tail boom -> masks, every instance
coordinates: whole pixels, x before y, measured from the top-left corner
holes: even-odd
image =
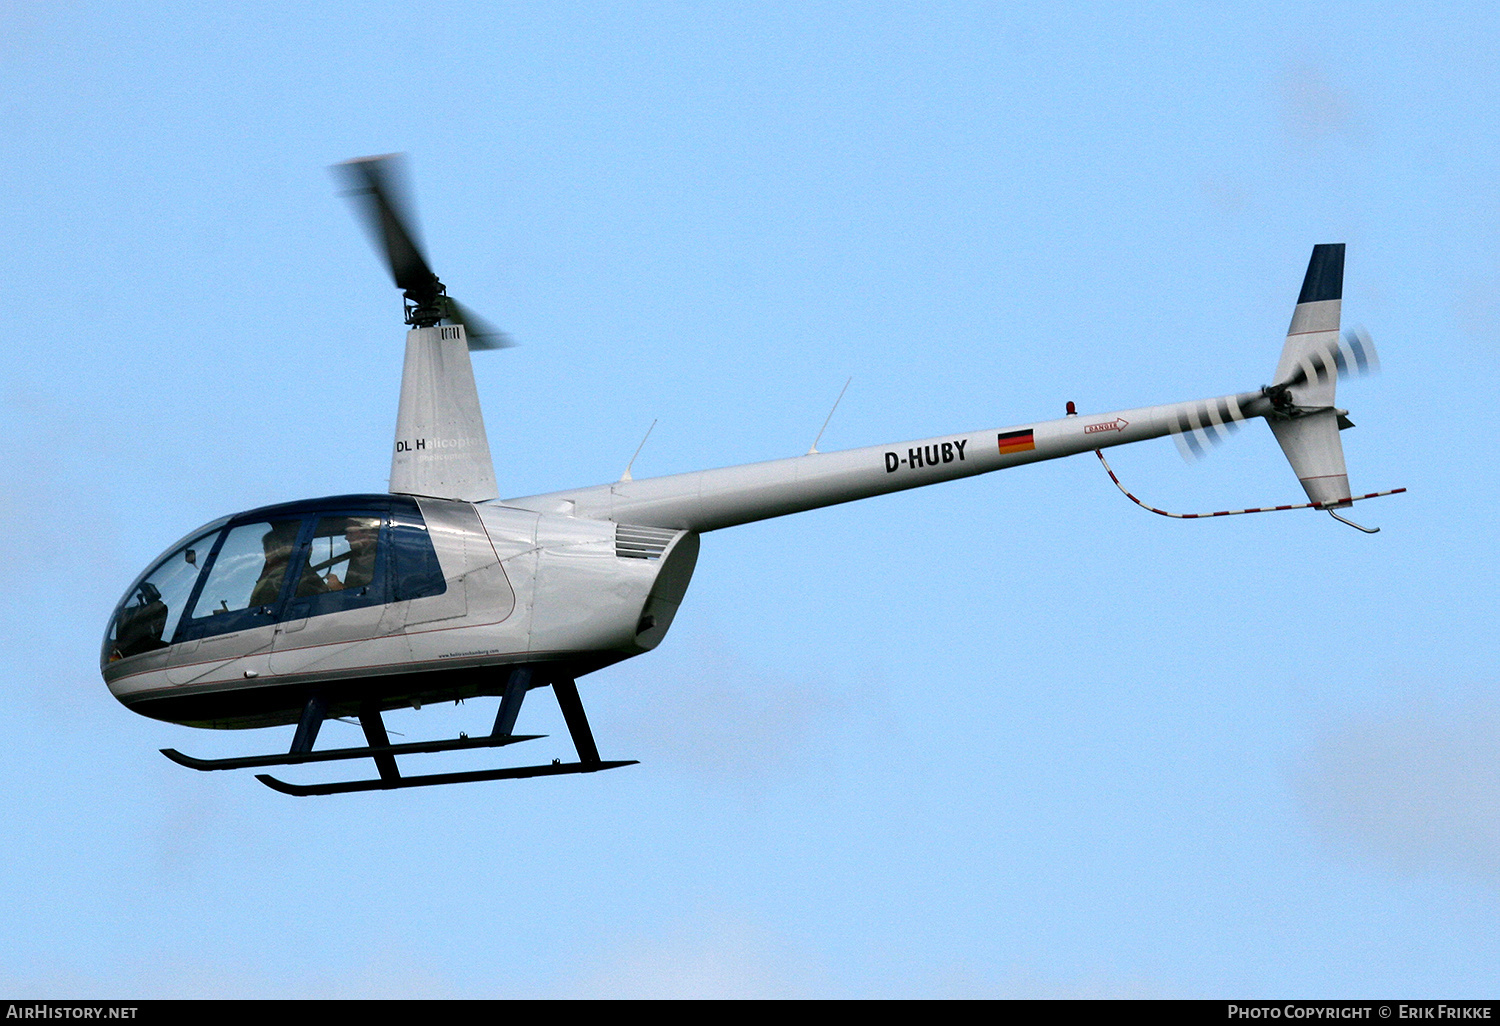
[[[1201,455],[1204,447],[1252,416],[1266,418],[1314,507],[1332,512],[1353,502],[1338,431],[1352,424],[1333,404],[1338,373],[1369,370],[1375,357],[1367,338],[1340,344],[1344,244],[1322,244],[1314,247],[1274,380],[1260,390],[1195,401],[1059,419],[1004,428],[794,458],[643,480],[626,478],[613,484],[507,500],[503,504],[532,510],[635,525],[702,532],[1173,434],[1189,455]]]
[[[1268,402],[1259,391],[1182,403],[1063,418],[1006,428],[986,430],[655,478],[626,481],[503,501],[503,505],[637,525],[703,532],[1114,446],[1186,432],[1210,434],[1231,429],[1239,420],[1266,414]]]

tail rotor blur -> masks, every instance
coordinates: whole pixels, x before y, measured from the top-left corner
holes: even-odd
[[[1342,332],[1336,365],[1340,373],[1351,376],[1366,376],[1378,373],[1380,369],[1380,361],[1373,342],[1368,332],[1360,325]]]
[[[1237,432],[1245,415],[1233,399],[1221,399],[1185,404],[1178,410],[1172,430],[1173,438],[1183,458],[1191,463],[1206,457],[1212,448],[1223,444],[1230,434]]]

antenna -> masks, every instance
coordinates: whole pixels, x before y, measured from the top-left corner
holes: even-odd
[[[620,480],[622,482],[628,482],[633,480],[631,469],[635,460],[644,446],[650,434],[656,425],[657,420],[653,418],[653,421],[635,452],[632,456]]]
[[[815,438],[806,455],[812,455],[818,453],[817,445],[820,440],[849,385],[852,381],[852,375],[846,381],[845,386],[841,390],[822,427]]]

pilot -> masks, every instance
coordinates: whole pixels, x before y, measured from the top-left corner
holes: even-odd
[[[279,596],[287,565],[293,552],[297,524],[275,524],[262,538],[265,559],[262,571],[252,591],[249,605],[253,607],[272,605]]]
[[[350,555],[344,578],[341,582],[336,573],[330,572],[324,580],[329,591],[366,587],[373,582],[376,546],[379,530],[379,520],[368,517],[350,518],[345,530],[345,537],[350,549]]]

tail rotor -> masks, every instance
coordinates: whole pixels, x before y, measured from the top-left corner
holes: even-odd
[[[1354,426],[1346,412],[1334,405],[1338,378],[1365,376],[1379,371],[1380,361],[1370,334],[1361,327],[1340,331],[1345,248],[1343,244],[1315,245],[1272,384],[1250,393],[1176,405],[1165,409],[1169,429],[1183,457],[1198,460],[1227,438],[1247,416],[1265,417],[1310,502],[1199,514],[1174,514],[1143,504],[1126,490],[1127,497],[1155,513],[1186,519],[1299,508],[1321,509],[1340,521],[1370,534],[1378,530],[1358,525],[1337,513],[1359,500],[1399,493],[1406,489],[1354,495],[1351,491],[1339,432]]]
[[[1267,389],[1282,391],[1305,385],[1324,385],[1334,383],[1339,377],[1363,377],[1378,373],[1380,366],[1378,353],[1368,332],[1361,325],[1344,331],[1337,338],[1325,339],[1301,352],[1290,375]]]

